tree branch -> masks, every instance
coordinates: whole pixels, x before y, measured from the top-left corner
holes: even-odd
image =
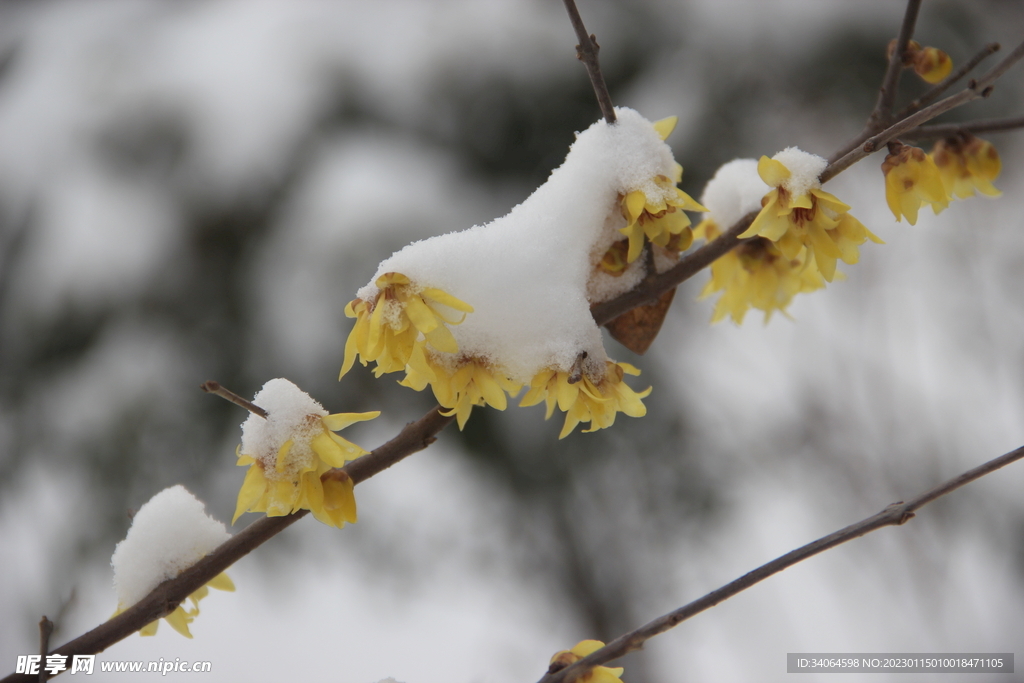
[[[1024,116],[1010,118],[979,120],[967,122],[925,126],[921,126],[901,134],[901,139],[918,141],[950,137],[965,132],[974,133],[1007,131],[1024,128]]]
[[[218,382],[210,380],[203,383],[199,386],[204,392],[211,393],[221,397],[228,401],[244,408],[264,419],[268,418],[268,413],[259,406],[220,385]]]
[[[921,0],[908,0],[904,16],[896,42],[896,46],[889,58],[889,62],[881,85],[875,107],[868,120],[868,129],[881,130],[890,124],[892,117],[892,109],[898,87],[899,80],[904,67],[904,58],[909,42],[913,35],[921,3]]]
[[[564,0],[565,6],[579,43],[577,47],[577,58],[584,63],[586,68],[601,111],[606,122],[610,124],[616,122],[616,116],[604,78],[599,65],[598,56],[599,46],[596,41],[596,35],[588,34],[574,0]]]
[[[599,650],[560,671],[543,676],[538,683],[562,683],[575,680],[594,667],[611,661],[641,648],[647,640],[712,607],[758,583],[806,559],[883,527],[901,525],[912,519],[921,507],[975,480],[1024,457],[1024,446],[966,472],[906,502],[893,503],[878,513],[790,552],[746,574],[730,583],[639,628],[615,639]]]
[[[280,517],[265,517],[254,522],[176,577],[162,583],[140,601],[125,611],[50,653],[68,656],[98,653],[172,611],[190,595],[247,554],[309,513],[306,509],[293,514]],[[327,472],[322,477],[340,478],[339,471],[343,471],[357,484],[369,479],[406,457],[424,448],[435,440],[435,435],[454,420],[454,416],[441,415],[441,407],[435,407],[418,421],[408,424],[398,435],[369,454],[355,460],[341,468]],[[35,677],[24,674],[12,674],[3,679],[0,683],[29,683]]]

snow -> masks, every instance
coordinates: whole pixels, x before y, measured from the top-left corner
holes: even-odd
[[[119,609],[131,607],[164,581],[173,578],[226,541],[230,536],[223,523],[208,516],[202,503],[181,485],[175,485],[158,493],[140,508],[134,517],[125,539],[117,544],[111,560]]]
[[[616,124],[600,121],[578,135],[564,163],[532,195],[505,216],[461,232],[453,232],[411,244],[382,262],[370,283],[358,291],[358,298],[371,301],[377,295],[376,278],[388,272],[401,272],[419,286],[440,288],[475,308],[462,323],[451,328],[461,355],[479,357],[502,367],[515,381],[527,382],[541,369],[552,367],[568,371],[580,352],[587,352],[590,363],[606,360],[601,334],[589,311],[588,284],[596,263],[612,243],[623,238],[618,229],[626,225],[620,209],[620,196],[639,189],[650,199],[675,197],[653,181],[657,175],[672,177],[675,163],[670,149],[660,138],[650,122],[632,109],[618,108]],[[594,290],[604,298],[614,291],[606,281]],[[634,270],[632,277],[622,278],[620,288],[627,289],[640,275]]]
[[[811,190],[820,188],[821,184],[818,179],[827,166],[827,160],[819,156],[805,152],[796,147],[789,147],[775,155],[773,159],[782,163],[790,171],[791,175],[783,184],[784,188],[794,196],[805,194]]]
[[[327,416],[328,412],[315,400],[287,379],[277,378],[267,382],[254,398],[254,403],[269,413],[267,419],[251,413],[242,426],[241,452],[263,462],[266,474],[273,476],[278,452],[284,443],[291,440],[292,445],[280,476],[286,477],[312,462],[315,456],[310,446],[311,440],[325,429],[320,419]]]
[[[758,160],[740,158],[728,162],[720,167],[706,185],[699,202],[709,209],[707,215],[724,231],[735,224],[750,211],[760,210],[762,199],[771,189],[760,177],[757,171]]]

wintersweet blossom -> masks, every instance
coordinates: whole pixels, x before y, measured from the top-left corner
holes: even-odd
[[[899,223],[904,215],[912,226],[916,224],[919,210],[923,204],[930,204],[936,215],[948,207],[950,198],[944,186],[939,170],[934,161],[919,148],[908,146],[896,141],[888,144],[889,151],[881,166],[885,179],[886,202]]]
[[[998,152],[991,143],[976,137],[967,132],[936,142],[930,155],[938,169],[944,189],[949,197],[964,198],[974,196],[976,190],[982,194],[994,197],[1002,194],[992,183],[1001,173],[1001,162]]]
[[[507,394],[515,396],[523,386],[513,381],[481,359],[461,359],[456,367],[449,369],[418,351],[409,362],[406,377],[399,383],[421,392],[429,384],[440,406],[448,409],[445,415],[455,415],[461,431],[475,406],[489,405],[499,410],[505,410],[507,406]]]
[[[903,65],[914,69],[915,73],[929,84],[937,84],[949,75],[953,66],[952,59],[941,49],[933,47],[923,47],[917,41],[909,40],[903,58]],[[888,45],[887,58],[889,58],[896,45],[897,40],[893,39]]]
[[[692,243],[691,220],[683,211],[706,211],[706,209],[677,187],[682,179],[683,167],[676,162],[672,178],[659,174],[653,180],[658,192],[654,193],[639,188],[624,195],[620,202],[621,210],[628,223],[619,231],[628,238],[627,263],[635,261],[642,251],[646,238],[652,243],[665,248],[674,237],[674,247],[680,251],[685,250]],[[675,127],[678,117],[671,117],[654,123],[653,128],[664,141]]]
[[[656,268],[660,257],[674,256],[691,241],[690,221],[681,211],[703,208],[674,186],[682,171],[664,141],[675,119],[652,123],[630,109],[619,108],[615,124],[600,121],[578,135],[564,163],[532,195],[506,215],[487,224],[414,242],[381,262],[370,283],[361,288],[345,312],[357,321],[346,343],[342,375],[359,360],[376,362],[375,374],[404,371],[403,385],[422,391],[429,386],[440,403],[462,428],[476,405],[504,409],[524,385],[550,387],[567,416],[565,435],[581,422],[589,422],[591,430],[611,426],[618,411],[635,417],[645,413],[641,397],[621,380],[627,368],[607,358],[601,331],[590,312],[590,306],[628,291],[645,275],[649,262],[636,257],[650,242]]]
[[[747,310],[754,308],[764,312],[764,323],[768,322],[776,309],[786,315],[786,309],[796,294],[810,292],[824,288],[826,284],[806,247],[801,248],[795,258],[787,258],[770,239],[755,237],[741,243],[711,264],[711,277],[700,294],[701,299],[718,292],[723,292],[715,305],[711,322],[715,323],[729,316],[738,324],[742,323]],[[705,219],[695,230],[695,236],[711,240],[718,236],[721,231],[712,219]]]
[[[458,352],[458,344],[445,324],[459,324],[472,307],[439,289],[413,285],[410,279],[401,273],[389,272],[378,277],[375,282],[378,291],[373,301],[367,301],[357,298],[346,305],[345,314],[356,319],[356,323],[346,342],[344,361],[339,377],[344,376],[353,365],[358,353],[364,366],[369,361],[376,362],[375,375],[403,370],[417,345],[426,343],[436,350],[451,353]]]
[[[567,414],[558,439],[566,438],[580,422],[589,422],[591,427],[583,432],[592,432],[612,425],[618,412],[634,417],[643,417],[647,410],[641,400],[649,395],[652,387],[637,393],[622,380],[625,374],[638,376],[641,372],[630,364],[605,361],[603,372],[594,381],[592,368],[580,369],[573,373],[551,369],[540,372],[530,381],[530,389],[521,401],[519,406],[532,406],[544,401],[546,405],[545,419],[550,418],[556,406]]]
[[[330,526],[338,527],[358,521],[352,480],[345,476],[320,479],[329,469],[342,467],[347,462],[368,452],[334,433],[354,423],[376,418],[381,412],[328,414],[321,405],[288,380],[276,379],[268,382],[253,400],[269,414],[266,418],[253,414],[243,424],[242,442],[238,450],[238,465],[250,467],[239,492],[233,523],[246,511],[264,512],[269,516],[284,516],[302,509],[309,509],[316,519]]]
[[[203,503],[179,484],[161,491],[138,509],[124,540],[117,544],[111,559],[117,596],[117,608],[113,616],[120,614],[140,601],[162,582],[176,577],[230,538],[224,524],[206,515]],[[186,598],[191,604],[190,609],[180,604],[163,618],[176,630],[188,638],[192,637],[189,626],[199,613],[199,601],[207,595],[210,587],[226,591],[234,591],[234,585],[226,573],[221,573]],[[139,630],[142,636],[151,636],[157,632],[159,620],[155,620]]]
[[[561,670],[600,649],[605,645],[602,641],[594,640],[585,640],[580,642],[570,650],[560,651],[551,658],[548,672],[553,673]],[[624,667],[612,667],[596,666],[584,675],[574,679],[579,683],[621,683],[620,679],[624,670]]]
[[[797,259],[805,246],[813,258],[814,265],[826,281],[831,282],[835,275],[836,260],[840,259],[849,264],[859,261],[859,245],[870,239],[878,244],[882,242],[849,213],[850,207],[831,194],[820,189],[819,176],[828,163],[822,158],[790,146],[770,159],[763,155],[757,165],[758,174],[767,185],[773,188],[762,200],[762,208],[750,227],[738,237],[745,238],[760,236],[772,241],[787,259]]]
[[[215,588],[222,591],[235,592],[235,587],[233,582],[227,574],[223,572],[216,576],[199,589],[188,596],[187,601],[191,603],[191,607],[185,608],[184,603],[180,604],[171,612],[162,618],[176,631],[187,638],[193,638],[189,626],[200,613],[199,602],[209,594],[209,588]],[[141,636],[154,636],[158,630],[159,620],[155,620],[138,631]],[[113,616],[116,616],[127,609],[119,606]]]

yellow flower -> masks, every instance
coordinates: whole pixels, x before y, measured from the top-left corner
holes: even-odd
[[[595,640],[583,640],[570,650],[559,651],[551,659],[548,673],[554,673],[567,667],[606,645],[601,641]],[[573,680],[578,683],[621,683],[620,679],[623,672],[623,667],[612,667],[596,666],[581,677]]]
[[[339,379],[351,369],[358,353],[364,366],[370,361],[376,362],[375,375],[403,370],[417,345],[427,344],[436,350],[451,353],[458,352],[458,346],[446,324],[459,324],[473,307],[439,289],[414,285],[406,275],[398,273],[385,273],[375,281],[379,293],[372,302],[355,299],[346,306],[345,314],[357,320],[347,340],[344,359]],[[461,312],[461,316],[453,315],[448,309]]]
[[[885,177],[886,200],[897,221],[901,221],[901,217],[905,216],[911,225],[915,225],[920,207],[926,203],[931,205],[936,215],[948,207],[949,199],[938,168],[933,160],[919,148],[908,146],[896,141],[888,143],[889,152],[881,167]]]
[[[926,47],[918,50],[913,58],[914,70],[922,79],[931,84],[936,84],[943,80],[951,73],[953,62],[946,52],[934,47]]]
[[[769,239],[788,260],[798,259],[802,249],[806,247],[813,259],[813,264],[827,282],[831,282],[834,277],[837,258],[851,265],[859,260],[858,246],[869,239],[877,243],[883,242],[848,212],[850,207],[831,194],[822,190],[816,180],[802,191],[793,192],[789,186],[793,174],[781,161],[762,156],[758,163],[758,173],[764,182],[774,188],[762,200],[762,208],[750,227],[738,237],[745,239],[757,236]]]
[[[629,243],[626,263],[631,263],[639,257],[644,245],[644,238],[664,248],[675,235],[675,247],[683,251],[692,243],[691,221],[683,211],[706,211],[706,209],[676,186],[682,179],[683,167],[676,163],[673,180],[662,174],[652,179],[659,191],[655,196],[649,196],[642,190],[631,191],[620,199],[621,210],[628,224],[619,231],[628,237]],[[652,124],[664,141],[675,127],[678,117],[669,117]]]
[[[703,298],[719,291],[723,292],[715,307],[711,322],[718,322],[728,315],[738,324],[742,322],[746,313],[751,307],[764,311],[766,324],[776,309],[784,313],[795,294],[814,291],[825,287],[825,283],[806,247],[802,247],[795,258],[787,258],[772,241],[757,236],[742,243],[711,264],[711,278],[699,296]],[[711,219],[706,219],[697,228],[704,235],[716,235],[721,232]]]
[[[950,197],[965,198],[974,196],[976,190],[988,196],[1000,196],[1001,192],[992,184],[1001,172],[1001,162],[997,151],[991,143],[976,137],[969,133],[963,133],[959,135],[937,141],[930,156],[938,169],[946,194]]]
[[[602,370],[599,366],[596,379],[587,371],[574,372],[575,376],[567,372],[553,369],[543,370],[532,378],[529,391],[520,402],[520,406],[532,406],[544,401],[546,405],[545,419],[550,418],[556,406],[567,414],[559,438],[564,438],[581,422],[589,422],[591,427],[584,432],[591,432],[613,425],[617,412],[622,412],[631,417],[643,417],[647,410],[641,400],[650,394],[651,387],[638,394],[623,381],[624,374],[636,376],[640,374],[639,370],[630,364],[606,361]]]
[[[250,452],[243,452],[240,445],[238,466],[250,466],[239,493],[232,525],[245,511],[264,512],[269,516],[284,516],[302,509],[309,509],[316,519],[330,526],[341,527],[346,522],[356,523],[357,517],[352,480],[346,476],[334,477],[322,482],[321,476],[331,469],[341,467],[347,462],[368,452],[334,433],[354,423],[376,418],[380,411],[363,413],[343,413],[327,415],[308,414],[303,423],[275,440],[271,435]],[[260,420],[259,416],[252,416],[249,420]],[[266,420],[275,419],[272,412]]]
[[[199,601],[207,596],[211,587],[220,590],[233,592],[235,587],[232,581],[223,571],[206,584],[188,596],[187,600],[191,601],[192,607],[186,610],[182,604],[178,605],[172,612],[163,617],[169,625],[182,635],[188,638],[193,638],[188,627],[199,613]],[[139,630],[141,636],[153,636],[158,632],[159,618]],[[120,606],[112,616],[117,616],[128,608]]]
[[[421,392],[429,383],[439,404],[448,410],[444,415],[455,415],[461,431],[475,405],[489,405],[499,410],[505,410],[507,406],[506,393],[513,396],[519,392],[521,385],[511,380],[503,373],[482,360],[474,358],[460,358],[455,368],[449,369],[425,355],[421,349],[416,349],[409,361],[406,377],[399,383]]]
[[[903,56],[903,67],[912,67],[917,75],[930,84],[936,84],[945,79],[952,70],[953,62],[947,53],[935,47],[923,47],[916,41],[910,40]],[[887,60],[890,56],[895,49],[897,40],[893,39],[888,45]]]

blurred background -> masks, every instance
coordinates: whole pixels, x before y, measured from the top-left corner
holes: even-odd
[[[408,242],[487,221],[522,201],[561,162],[574,134],[600,117],[562,5],[554,0],[479,0],[344,2],[222,0],[26,1],[0,1],[0,567],[0,674],[14,670],[16,655],[36,652],[41,614],[57,621],[56,646],[108,619],[115,606],[108,560],[133,511],[161,489],[182,482],[221,520],[230,520],[243,472],[233,464],[244,411],[198,390],[210,378],[250,397],[271,377],[288,377],[336,413],[382,409],[383,417],[345,434],[370,449],[428,410],[432,400],[359,367],[337,383],[348,322],[342,309],[385,257]],[[621,418],[612,429],[556,440],[562,419],[543,422],[543,409],[476,410],[464,433],[449,427],[435,445],[358,488],[360,522],[339,532],[306,519],[231,568],[238,592],[207,597],[188,641],[163,624],[155,638],[130,637],[99,656],[99,660],[210,660],[213,680],[309,680],[498,683],[538,680],[552,654],[588,637],[606,640],[702,595],[775,557],[1024,443],[1024,133],[990,134],[1003,157],[1002,198],[958,201],[939,217],[923,212],[917,226],[895,223],[884,202],[878,154],[828,184],[887,245],[864,245],[860,262],[826,290],[797,298],[787,318],[708,325],[713,301],[697,301],[706,273],[682,285],[653,350],[640,359],[609,339],[609,354],[643,369],[633,387],[654,386],[645,419]],[[628,683],[784,680],[787,652],[1013,652],[1024,639],[1024,465],[1018,463],[929,506],[907,527],[883,530],[799,565],[661,636],[624,661]],[[792,145],[826,156],[858,131],[870,110],[904,3],[779,0],[580,0],[586,27],[597,35],[613,101],[653,119],[681,117],[670,143],[685,171],[682,188],[697,198],[716,167],[737,156],[758,157]],[[1020,41],[1024,5],[1008,0],[926,1],[915,37],[947,51],[959,65],[991,40],[1009,50]],[[1015,115],[1024,111],[1024,67],[1017,65],[989,98],[953,113],[944,120]],[[908,99],[924,89],[909,73],[902,79]]]

